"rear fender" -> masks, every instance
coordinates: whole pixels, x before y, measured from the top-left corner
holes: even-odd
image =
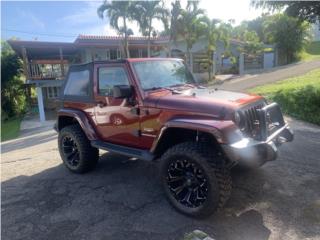
[[[96,132],[93,127],[85,113],[79,110],[70,109],[66,108],[64,108],[60,110],[59,109],[58,113],[57,130],[60,131],[63,127],[62,121],[64,116],[67,117],[71,117],[75,119],[81,127],[87,137],[90,141],[99,139],[98,138]]]

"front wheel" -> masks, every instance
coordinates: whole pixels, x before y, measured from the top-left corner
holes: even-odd
[[[60,155],[66,167],[71,171],[77,173],[84,173],[94,168],[98,161],[99,157],[99,153],[98,149],[91,146],[90,142],[82,130],[79,125],[71,125],[62,129],[59,133],[58,140],[58,144]]]
[[[171,148],[165,153],[161,159],[161,179],[164,190],[170,203],[178,210],[184,214],[196,217],[202,217],[210,215],[217,209],[222,207],[229,198],[231,190],[231,178],[228,170],[224,165],[224,161],[219,157],[205,144],[193,142],[185,142],[177,145]]]

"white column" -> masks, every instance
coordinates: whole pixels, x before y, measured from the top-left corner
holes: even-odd
[[[37,99],[39,111],[40,121],[43,122],[46,120],[45,117],[44,107],[43,100],[42,88],[39,86],[37,86],[36,89],[37,95]]]
[[[244,54],[242,53],[240,53],[239,60],[239,75],[243,75],[244,73]]]
[[[191,73],[193,73],[193,53],[190,52],[190,63]]]
[[[212,57],[213,64],[212,65],[212,71],[213,75],[215,75],[217,70],[216,67],[216,52],[213,52]]]
[[[274,67],[278,66],[279,64],[278,65],[279,57],[279,51],[277,47],[274,47],[274,59],[275,57],[274,62]]]

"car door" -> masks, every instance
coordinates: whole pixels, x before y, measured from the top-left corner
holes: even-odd
[[[96,128],[102,140],[113,143],[134,147],[139,147],[139,116],[135,110],[137,108],[134,94],[133,99],[121,99],[113,97],[113,87],[116,85],[132,85],[132,81],[125,65],[126,64],[103,64],[95,66],[95,86],[94,97],[96,102],[95,111]]]

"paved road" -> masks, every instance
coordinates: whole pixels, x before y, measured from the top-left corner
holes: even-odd
[[[2,158],[1,162],[2,174],[2,240],[31,239],[59,240],[64,239],[149,239],[181,239],[184,234],[195,229],[203,230],[217,239],[229,240],[320,239],[320,147],[320,128],[296,121],[291,121],[296,137],[295,142],[282,146],[279,159],[255,171],[233,170],[234,191],[225,209],[204,220],[197,220],[186,217],[176,212],[167,202],[160,188],[157,176],[159,165],[140,161],[130,161],[126,158],[117,155],[101,152],[101,158],[97,167],[93,172],[83,175],[72,174],[61,164],[56,145],[56,133],[48,127],[36,129],[15,140],[2,144]]]
[[[224,82],[223,84],[218,86],[218,88],[231,90],[238,91],[244,91],[249,88],[251,88],[269,83],[296,76],[302,75],[312,70],[316,69],[320,69],[320,59],[315,61],[307,62],[303,62],[297,63],[282,67],[280,67],[265,73],[253,75],[250,75]]]

